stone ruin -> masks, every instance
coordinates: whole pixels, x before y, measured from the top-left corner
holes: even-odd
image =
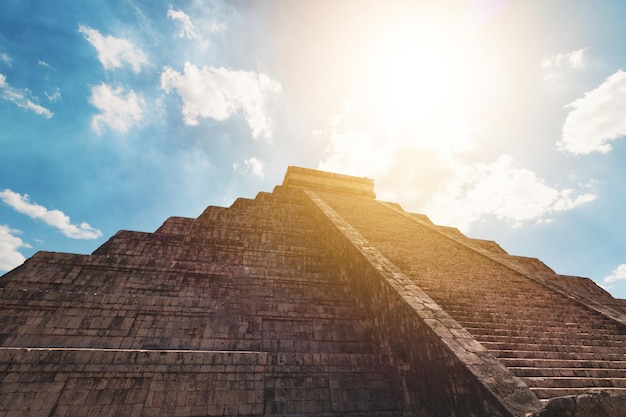
[[[538,260],[509,255],[494,242],[468,238],[454,228],[437,226],[424,215],[405,212],[398,204],[375,200],[372,180],[289,166],[283,184],[252,199],[238,199],[229,208],[209,207],[197,218],[170,217],[155,233],[120,231],[90,255],[40,252],[0,278],[0,416],[362,416],[474,416],[577,415],[548,413],[560,404],[569,407],[590,390],[618,400],[626,391],[626,301],[613,298],[587,278],[560,276]]]

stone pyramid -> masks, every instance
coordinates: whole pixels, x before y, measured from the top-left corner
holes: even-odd
[[[538,260],[509,255],[494,242],[467,238],[454,228],[433,225],[425,215],[406,213],[399,205],[376,200],[371,180],[290,166],[282,185],[251,200],[239,199],[229,208],[209,207],[197,218],[170,217],[155,233],[120,231],[90,255],[40,252],[0,279],[0,416],[390,416],[521,416],[539,409],[549,398],[581,394],[591,389],[617,394],[626,392],[626,301],[615,299],[588,279],[558,275]]]

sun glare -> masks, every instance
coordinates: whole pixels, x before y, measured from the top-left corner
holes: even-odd
[[[440,123],[459,113],[471,101],[481,100],[479,92],[486,72],[481,71],[479,58],[481,54],[474,50],[463,40],[454,39],[452,34],[444,34],[436,30],[405,30],[390,28],[375,35],[364,57],[363,91],[367,92],[365,99],[380,118],[386,129],[392,131],[401,130],[417,123],[428,121]]]
[[[446,55],[446,51],[435,45],[423,45],[410,47],[403,45],[397,45],[384,53],[381,58],[381,63],[374,77],[380,88],[386,106],[390,106],[401,113],[405,110],[417,111],[427,113],[440,107],[451,98],[454,92],[450,59]]]

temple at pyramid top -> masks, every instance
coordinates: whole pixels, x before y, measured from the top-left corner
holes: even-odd
[[[290,187],[313,190],[337,192],[370,198],[374,199],[376,196],[374,192],[374,181],[368,178],[339,174],[316,170],[293,166],[289,166],[283,181],[283,186]]]

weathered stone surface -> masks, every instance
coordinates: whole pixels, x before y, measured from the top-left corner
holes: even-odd
[[[512,257],[492,242],[468,239],[455,229],[432,225],[427,216],[405,213],[399,205],[374,201],[373,180],[291,167],[282,185],[253,199],[237,199],[230,208],[209,207],[196,219],[171,217],[154,233],[119,231],[91,255],[40,252],[19,267],[0,278],[0,416],[122,415],[137,416],[289,415],[382,417],[433,416],[522,416],[539,408],[539,399],[582,393],[591,387],[626,392],[626,321],[614,307],[622,304],[586,281],[558,276],[538,261]]]
[[[538,411],[529,415],[529,417],[626,417],[626,395],[612,392],[592,390],[584,394],[577,396],[567,396],[554,398],[549,401]]]

